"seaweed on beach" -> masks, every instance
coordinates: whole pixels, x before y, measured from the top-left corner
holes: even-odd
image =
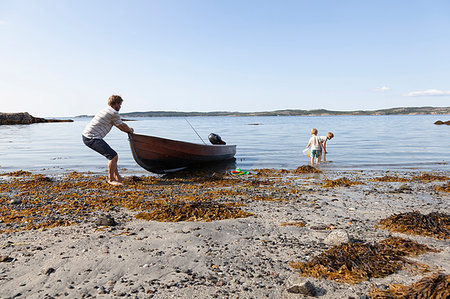
[[[59,219],[61,220],[49,220],[44,222],[36,223],[31,223],[27,224],[26,229],[27,230],[38,229],[42,229],[42,230],[56,227],[67,226],[71,226],[76,224],[78,223],[68,220],[63,220]]]
[[[419,180],[423,182],[440,181],[445,181],[450,180],[450,177],[424,173],[418,176],[415,176],[411,179],[414,180]]]
[[[246,180],[245,183],[248,186],[254,187],[265,186],[273,186],[275,182],[274,180],[266,180],[252,179],[248,179],[250,180]]]
[[[20,177],[31,176],[32,174],[33,173],[26,171],[20,170],[18,171],[6,173],[0,174],[4,176],[16,177]]]
[[[413,241],[408,239],[404,239],[399,237],[390,237],[390,238],[383,240],[379,242],[380,245],[384,245],[391,248],[394,252],[400,256],[417,256],[424,253],[429,252],[440,252],[427,246]]]
[[[380,278],[385,277],[401,269],[407,264],[416,266],[423,269],[428,267],[411,261],[403,257],[434,250],[432,248],[408,240],[396,239],[392,240],[388,239],[379,243],[372,244],[364,243],[346,243],[333,247],[317,256],[312,258],[309,262],[290,262],[291,267],[298,270],[301,276],[307,276],[317,278],[324,278],[341,282],[350,283],[358,283],[373,278]],[[417,252],[411,249],[416,248]]]
[[[52,179],[48,177],[41,174],[37,174],[36,176],[35,174],[31,180],[32,183],[39,184],[44,184],[52,182]]]
[[[217,179],[189,178],[180,178],[166,179],[149,176],[136,177],[132,176],[124,179],[125,186],[112,186],[108,184],[104,176],[96,176],[89,173],[69,172],[65,176],[55,179],[40,174],[34,175],[30,174],[20,177],[0,180],[0,233],[37,229],[45,229],[60,226],[72,225],[92,220],[96,212],[105,211],[114,213],[127,214],[126,210],[136,212],[146,212],[158,207],[176,202],[192,203],[185,205],[193,207],[197,205],[199,215],[195,216],[199,219],[203,218],[207,221],[250,216],[238,207],[243,203],[235,198],[247,198],[251,199],[254,194],[254,189],[247,188],[245,180],[238,180],[230,176]],[[202,205],[196,202],[211,202]],[[204,211],[209,204],[209,210]],[[279,188],[271,185],[270,188]]]
[[[197,182],[202,181],[217,181],[224,180],[226,173],[224,172],[220,172],[212,170],[202,169],[196,169],[194,170],[184,170],[176,172],[164,174],[162,178],[171,179],[178,179],[191,180]]]
[[[446,239],[450,238],[450,215],[437,212],[432,212],[426,215],[416,211],[398,214],[395,214],[385,219],[380,220],[378,225],[376,227],[390,230],[388,231],[397,232],[414,235],[420,235],[442,239]]]
[[[282,174],[286,174],[290,173],[290,171],[286,169],[281,169],[277,171],[277,173]]]
[[[135,217],[138,219],[150,220],[164,222],[195,221],[206,221],[206,222],[218,220],[241,218],[252,216],[253,214],[244,211],[238,208],[229,206],[221,203],[209,202],[176,202],[178,203],[161,204],[154,207],[151,212],[144,212],[138,213]]]
[[[312,173],[322,173],[322,171],[312,166],[308,165],[304,165],[299,167],[294,170],[293,169],[293,173],[297,174]]]
[[[330,180],[328,179],[324,180],[323,188],[324,187],[348,187],[353,185],[364,184],[358,181],[352,181],[349,179],[344,177],[334,180]]]
[[[225,206],[232,207],[237,207],[246,206],[246,204],[238,202],[228,202],[224,203]]]
[[[379,182],[409,182],[410,180],[406,178],[402,177],[392,176],[385,175],[387,176],[379,177],[375,178],[370,181]]]
[[[392,298],[415,299],[446,299],[450,297],[450,275],[440,274],[436,274],[423,278],[409,286],[405,286],[401,284],[390,284],[388,290],[382,290],[374,286],[371,289],[369,295],[372,299]]]
[[[438,191],[443,192],[450,192],[450,182],[446,182],[448,183],[442,186],[437,186],[434,188]]]
[[[283,173],[286,173],[286,170],[282,169],[281,170],[273,169],[254,169],[252,170],[256,172],[255,176],[260,177],[278,177],[282,176]]]

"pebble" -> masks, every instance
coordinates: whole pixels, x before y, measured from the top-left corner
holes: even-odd
[[[0,262],[12,262],[14,259],[8,256],[0,256]]]
[[[95,225],[98,226],[113,226],[117,225],[117,224],[113,218],[111,216],[107,215],[100,215],[95,221]]]
[[[10,204],[21,204],[22,202],[23,201],[19,198],[14,198],[10,200]]]
[[[401,185],[396,191],[396,192],[401,193],[411,193],[412,191],[411,187],[410,187],[407,185]]]
[[[316,292],[316,288],[315,287],[311,282],[307,281],[303,284],[299,285],[295,285],[287,289],[288,292],[291,293],[298,294],[302,294],[308,296],[315,296]]]
[[[51,267],[50,267],[46,269],[45,268],[44,273],[45,275],[49,275],[57,271],[53,268]]]
[[[100,287],[99,288],[98,293],[99,295],[104,294],[108,293],[107,292],[106,289],[102,286]]]
[[[310,229],[315,230],[326,230],[328,226],[329,225],[323,224],[319,225],[314,225],[310,227]]]

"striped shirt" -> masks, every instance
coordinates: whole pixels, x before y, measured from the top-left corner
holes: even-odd
[[[123,123],[118,112],[110,106],[109,106],[97,113],[88,125],[87,125],[82,133],[82,135],[88,138],[98,139],[102,139],[108,134],[111,129],[113,125],[118,126]]]

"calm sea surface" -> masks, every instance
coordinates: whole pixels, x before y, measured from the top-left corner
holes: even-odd
[[[320,136],[332,131],[336,137],[327,143],[327,159],[332,162],[320,166],[329,169],[381,169],[388,170],[415,169],[427,171],[432,170],[450,171],[450,127],[445,125],[438,126],[433,124],[436,120],[450,120],[450,115],[427,115],[425,116],[328,116],[306,117],[195,117],[187,118],[203,139],[208,142],[207,136],[212,132],[218,134],[229,144],[237,144],[236,166],[242,169],[263,168],[277,168],[294,169],[299,166],[309,163],[309,158],[301,153],[310,138],[310,129],[314,127],[318,129]],[[82,143],[81,132],[90,119],[77,117],[73,123],[48,123],[28,125],[0,126],[0,172],[23,170],[44,173],[64,173],[69,170],[82,171],[105,172],[107,160],[88,148]],[[128,123],[138,134],[151,135],[190,142],[203,143],[184,118],[135,118],[137,120]],[[114,127],[105,139],[119,154],[119,168],[127,168],[124,174],[149,174],[137,165],[133,159],[129,146],[127,135]]]

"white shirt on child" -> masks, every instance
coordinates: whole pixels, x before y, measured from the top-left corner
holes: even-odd
[[[316,136],[312,136],[309,141],[310,147],[311,145],[311,150],[321,150],[321,148],[320,144],[321,140],[320,137]]]
[[[328,137],[326,136],[319,136],[320,140],[322,143],[326,143],[328,139]]]

